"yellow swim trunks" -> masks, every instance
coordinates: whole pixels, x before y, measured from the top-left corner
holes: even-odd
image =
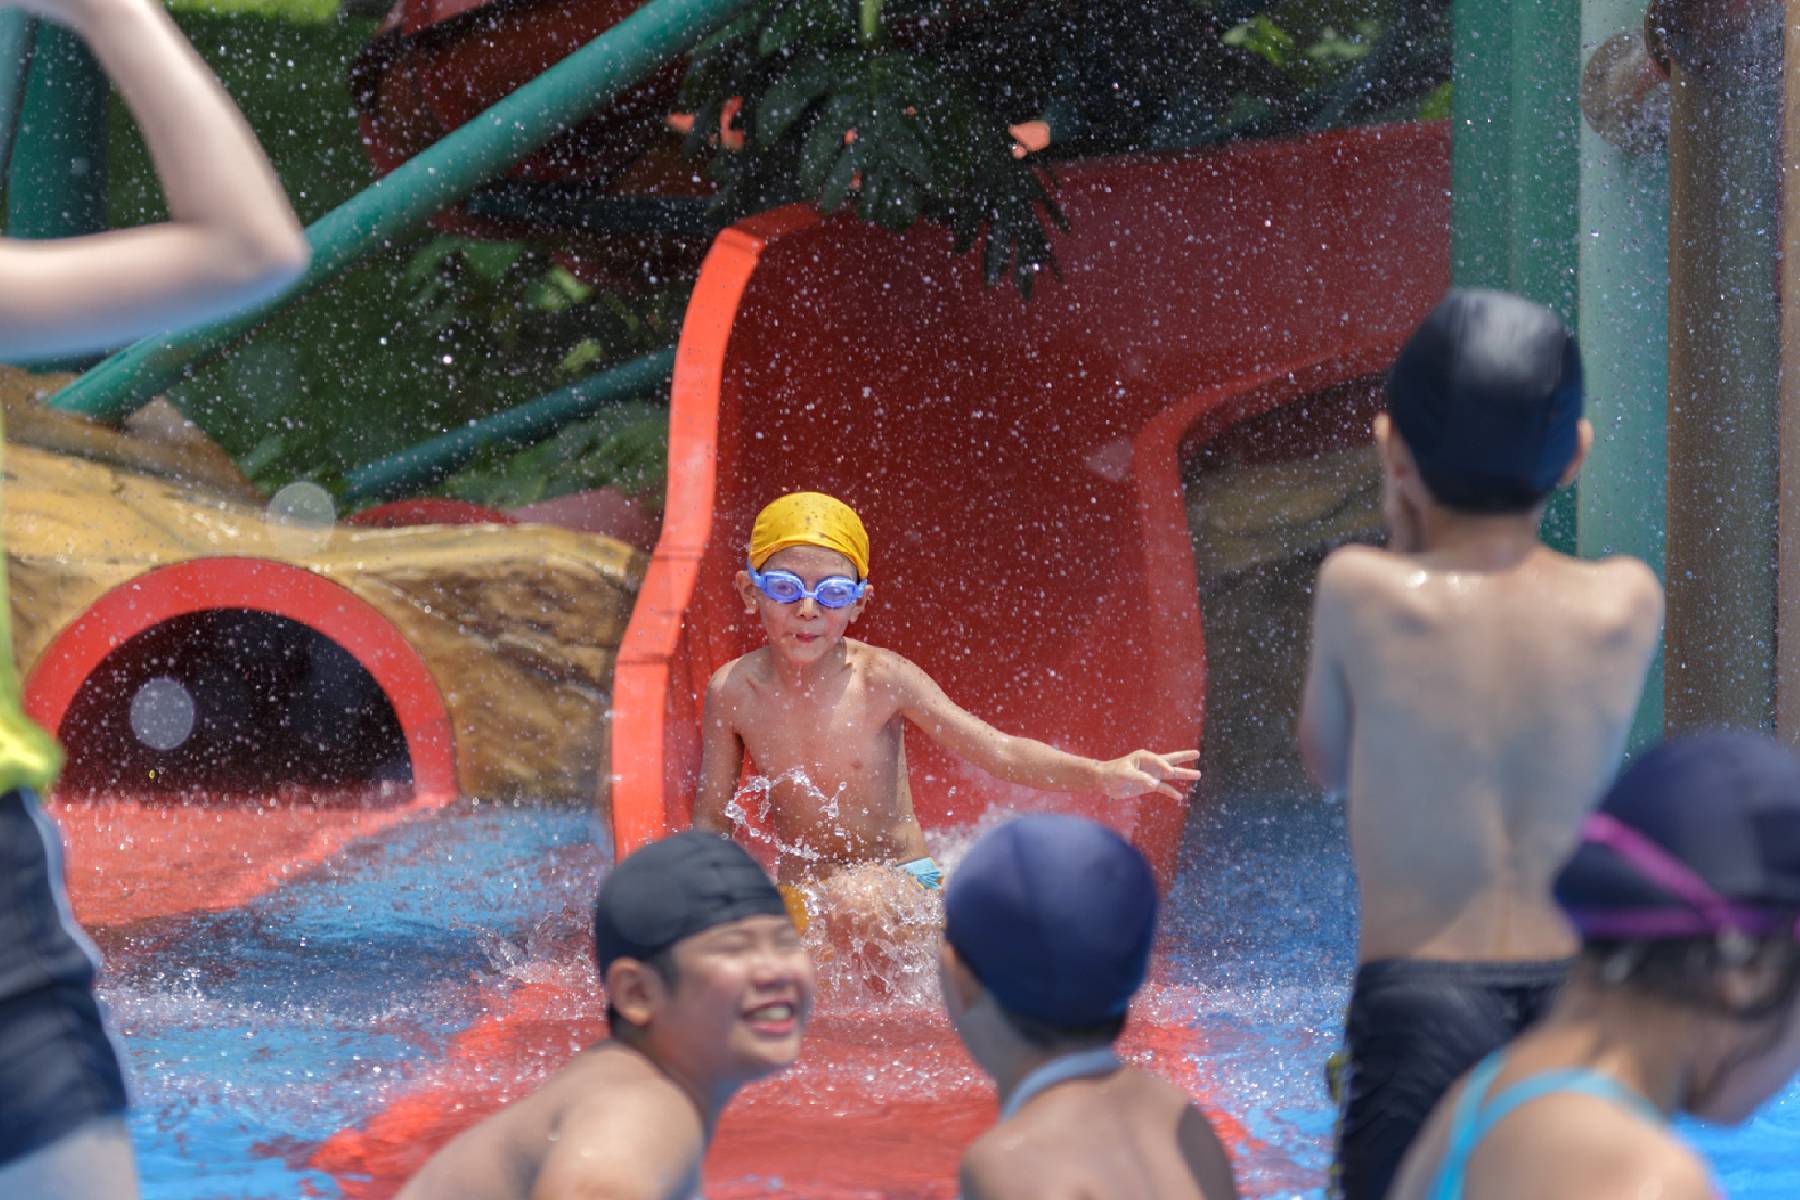
[[[777,888],[789,916],[797,931],[803,935],[807,932],[810,922],[810,916],[806,903],[804,893],[797,887],[787,884],[778,883]]]

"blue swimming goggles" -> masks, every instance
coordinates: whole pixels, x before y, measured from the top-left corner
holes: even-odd
[[[842,576],[832,576],[822,579],[809,590],[803,580],[794,573],[781,570],[762,572],[747,564],[748,573],[754,585],[773,601],[784,605],[793,604],[808,598],[813,599],[821,608],[840,609],[854,604],[864,596],[868,585],[867,580],[857,580]]]

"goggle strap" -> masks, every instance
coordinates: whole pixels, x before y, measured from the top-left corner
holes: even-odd
[[[1584,840],[1605,847],[1621,857],[1649,881],[1688,904],[1703,920],[1707,931],[1744,930],[1745,925],[1763,923],[1744,919],[1754,911],[1730,902],[1690,868],[1648,837],[1604,812],[1590,815],[1584,826]],[[1620,912],[1621,924],[1642,927],[1644,923]],[[1598,933],[1591,921],[1600,914],[1587,914],[1591,920],[1583,928]]]

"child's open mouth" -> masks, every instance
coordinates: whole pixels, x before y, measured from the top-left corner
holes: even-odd
[[[788,1036],[796,1030],[798,1023],[798,1015],[796,1007],[792,1002],[772,1002],[751,1009],[745,1014],[746,1022],[753,1031],[764,1036],[779,1037]]]

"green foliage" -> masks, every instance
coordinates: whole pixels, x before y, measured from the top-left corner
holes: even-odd
[[[536,247],[426,234],[398,242],[295,301],[240,345],[172,389],[170,395],[266,491],[303,477],[336,489],[347,471],[459,426],[545,394],[618,362],[673,344],[685,303],[687,280],[638,296],[588,288]],[[274,163],[302,219],[310,223],[373,182],[345,84],[349,61],[375,33],[375,20],[347,17],[315,25],[266,17],[180,14],[179,23],[245,113]],[[111,221],[123,227],[166,218],[166,211],[147,152],[128,113],[115,109],[111,153]],[[551,489],[575,473],[546,472]],[[607,460],[595,457],[588,478]]]
[[[1054,266],[1048,230],[1063,225],[1049,163],[1056,157],[1164,149],[1412,115],[1408,106],[1448,78],[1448,0],[885,0],[761,0],[700,45],[690,62],[682,100],[696,114],[689,150],[709,153],[728,218],[803,199],[898,231],[925,217],[950,227],[962,249],[982,242],[988,281],[1007,275],[1027,294],[1037,269]],[[1050,123],[1055,143],[1049,156],[1015,158],[1009,125],[1040,118]],[[720,149],[722,123],[744,141],[741,150]]]
[[[166,0],[174,12],[231,15],[247,14],[307,23],[318,23],[332,20],[338,16],[341,0]]]
[[[440,488],[446,495],[491,507],[505,508],[525,505],[582,490],[612,486],[660,507],[667,469],[667,410],[657,404],[620,404],[592,419],[567,426],[547,441],[520,452],[491,451],[450,478]]]
[[[1008,275],[1028,294],[1035,271],[1053,264],[1046,227],[1064,225],[1047,168],[1015,157],[1009,124],[1038,116],[1048,95],[1048,64],[1037,6],[1015,0],[763,0],[700,45],[684,82],[683,101],[697,116],[689,147],[697,153],[716,143],[724,115],[742,103],[732,127],[745,136],[742,151],[714,154],[710,171],[720,187],[719,202],[730,218],[798,199],[814,199],[826,212],[848,209],[885,228],[903,230],[924,216],[951,228],[962,251],[981,243],[988,281]]]

